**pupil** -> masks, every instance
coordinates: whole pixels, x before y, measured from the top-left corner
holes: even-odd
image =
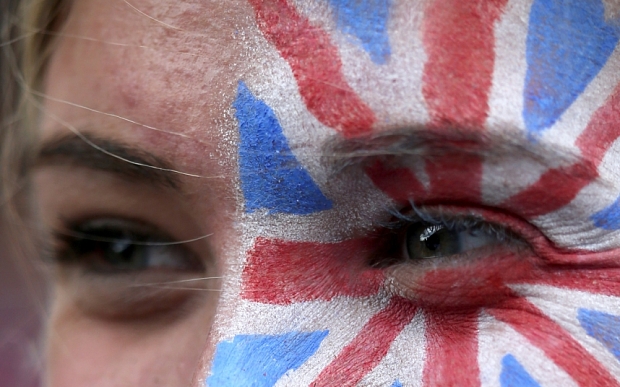
[[[441,240],[440,233],[437,233],[437,232],[432,235],[421,241],[423,242],[426,249],[430,251],[434,251],[438,250],[441,246]]]
[[[116,262],[119,263],[131,263],[136,257],[136,246],[128,240],[123,240],[112,243],[108,252],[108,260],[112,263]]]

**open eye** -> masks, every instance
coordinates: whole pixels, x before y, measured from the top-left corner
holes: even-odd
[[[439,223],[433,223],[424,221],[420,221],[412,224],[407,228],[404,245],[406,255],[409,260],[417,260],[450,256],[464,253],[481,247],[495,244],[500,242],[502,238],[494,231],[486,230],[480,225],[467,226],[461,225],[446,225]]]
[[[478,216],[441,213],[439,216],[432,216],[422,210],[416,209],[413,215],[398,214],[399,221],[396,227],[397,244],[392,239],[392,244],[399,247],[391,252],[396,258],[384,260],[378,267],[385,268],[385,273],[390,280],[389,285],[394,292],[419,304],[438,309],[446,308],[450,310],[464,309],[497,303],[510,295],[508,284],[519,282],[536,271],[534,253],[524,239],[507,227],[487,221]]]
[[[164,316],[176,312],[183,313],[188,302],[201,300],[219,287],[213,276],[214,270],[207,257],[200,257],[187,241],[176,241],[155,227],[145,223],[117,218],[97,218],[68,225],[55,233],[55,247],[52,258],[53,266],[59,273],[59,290],[85,313],[98,318],[137,319],[159,315]]]
[[[135,222],[117,219],[107,219],[103,218],[84,222],[69,228],[69,231],[58,233],[63,245],[57,253],[57,259],[62,263],[80,264],[85,271],[98,273],[125,273],[149,270],[200,271],[204,268],[200,260],[185,246],[164,235],[153,227]]]

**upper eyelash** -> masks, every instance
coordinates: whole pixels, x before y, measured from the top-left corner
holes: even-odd
[[[380,224],[384,228],[396,230],[405,228],[413,223],[424,222],[431,224],[441,225],[452,230],[462,230],[475,228],[492,235],[499,241],[511,240],[514,241],[523,241],[523,238],[517,233],[505,226],[489,222],[479,216],[471,215],[456,215],[447,213],[439,207],[431,213],[422,208],[416,206],[411,198],[409,201],[411,213],[403,212],[403,209],[398,210],[392,206],[387,208],[387,212],[392,215],[392,220]]]
[[[122,240],[115,238],[110,238],[100,237],[90,234],[74,231],[72,229],[62,230],[57,230],[53,231],[54,238],[58,240],[69,241],[77,238],[94,241],[103,242],[117,242]],[[211,234],[207,234],[191,239],[181,240],[159,241],[161,242],[147,240],[143,241],[137,240],[132,240],[130,244],[141,246],[165,246],[186,244],[207,238],[213,235],[212,232]]]

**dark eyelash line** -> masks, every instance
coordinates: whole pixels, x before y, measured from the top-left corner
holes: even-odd
[[[133,220],[107,217],[80,221],[61,219],[61,223],[51,234],[44,259],[47,263],[66,265],[80,265],[84,268],[88,268],[97,273],[103,273],[119,265],[145,264],[144,254],[152,257],[152,253],[132,249],[159,249],[155,256],[160,254],[177,256],[179,265],[184,269],[202,270],[204,264],[191,249],[184,246],[209,237],[213,234],[202,235],[196,238],[177,240],[150,224]],[[94,252],[98,258],[86,256]],[[107,256],[111,253],[115,257]]]
[[[415,205],[413,200],[409,199],[409,207],[402,209],[397,209],[392,205],[386,206],[386,213],[390,214],[392,218],[390,221],[380,223],[381,228],[392,230],[401,230],[414,223],[423,222],[435,225],[440,225],[451,230],[455,230],[476,229],[488,234],[492,235],[499,241],[513,240],[514,241],[523,241],[523,238],[517,233],[505,226],[486,221],[482,217],[470,214],[468,215],[458,215],[447,213],[440,207],[433,210],[432,213]]]
[[[66,231],[56,230],[53,231],[53,235],[57,240],[68,241],[78,238],[85,240],[100,242],[107,242],[111,243],[124,241],[122,239],[101,237],[86,233],[75,231],[69,227],[64,229]],[[204,235],[195,238],[177,241],[148,241],[132,240],[130,244],[140,246],[162,246],[181,245],[205,239],[213,235],[212,233]]]

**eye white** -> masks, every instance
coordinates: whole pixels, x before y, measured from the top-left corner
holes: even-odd
[[[496,233],[486,231],[480,227],[450,227],[446,225],[430,223],[421,221],[409,226],[406,233],[405,242],[405,247],[407,258],[413,260],[446,257],[460,254],[489,245],[501,242]]]

